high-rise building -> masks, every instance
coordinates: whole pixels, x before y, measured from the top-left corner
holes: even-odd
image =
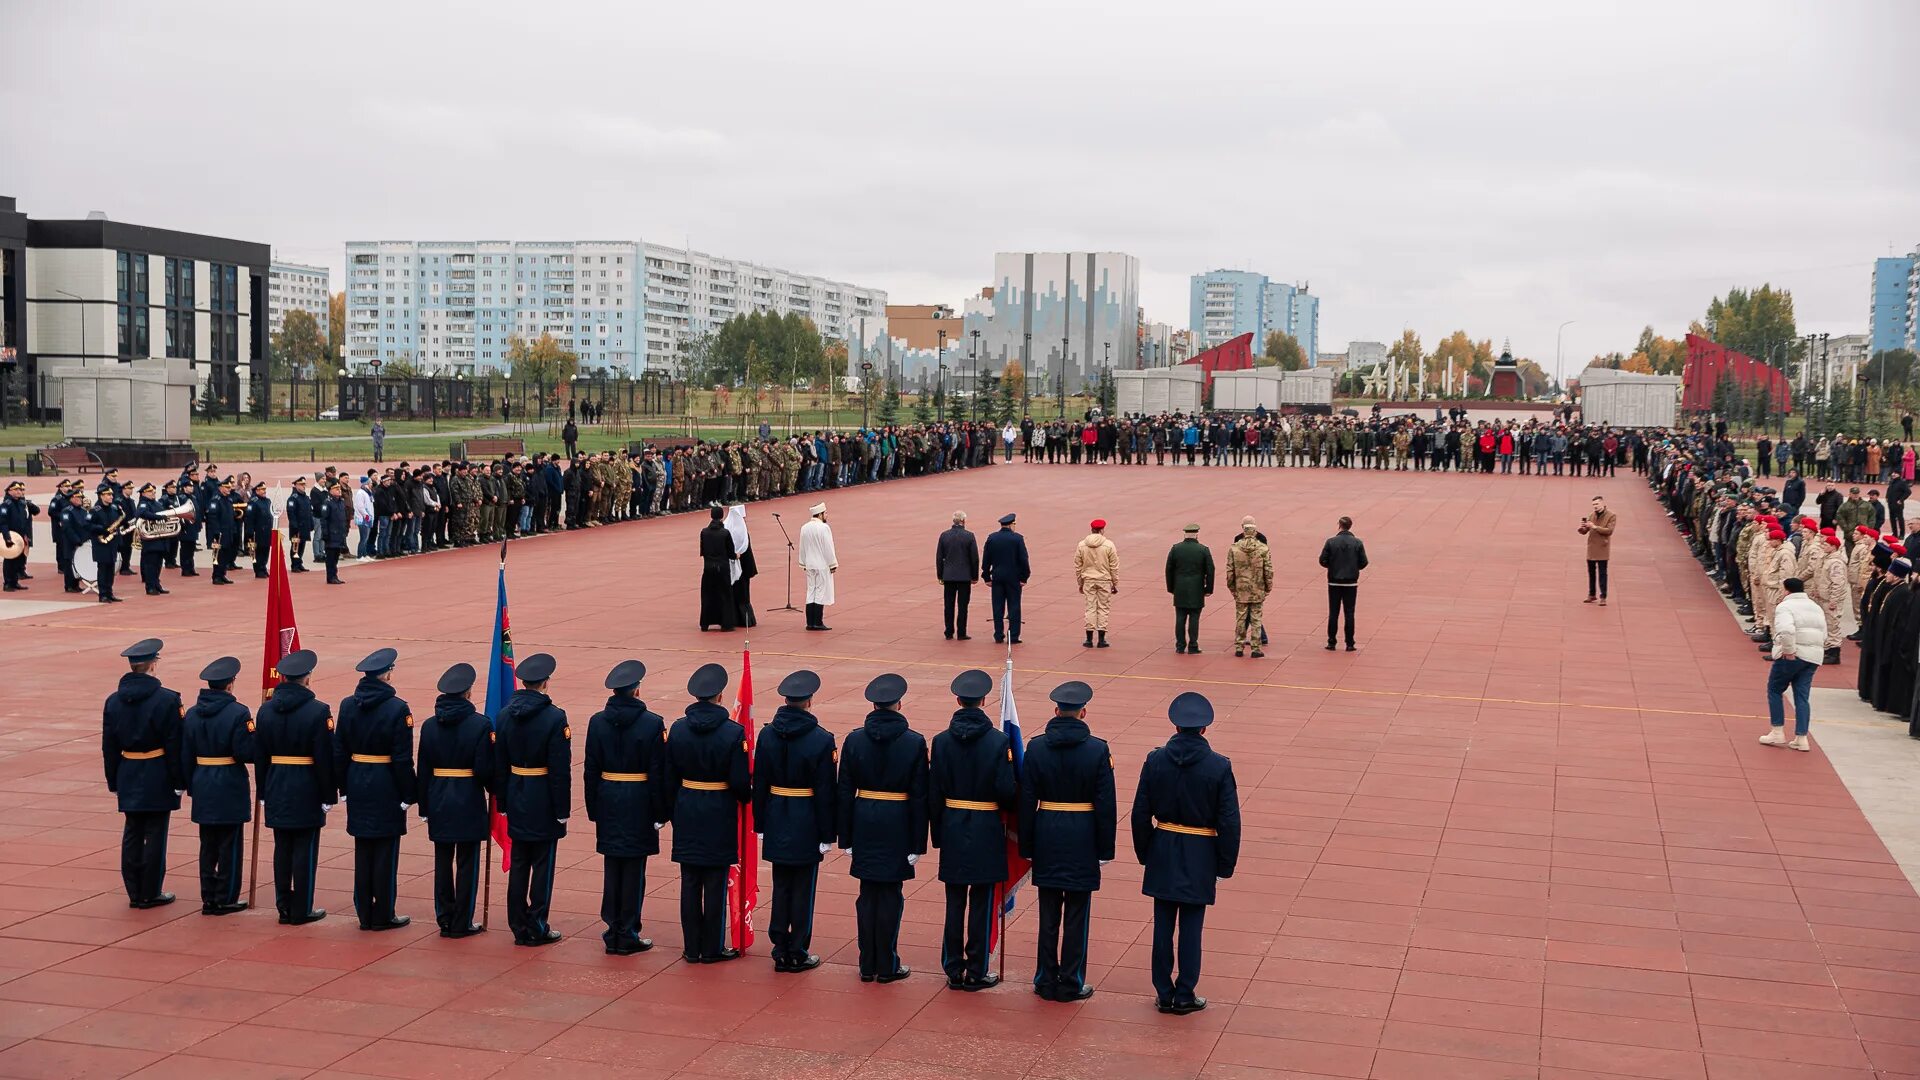
[[[982,304],[968,303],[962,330],[980,329],[981,372],[997,373],[1009,358],[1020,360],[1032,394],[1074,392],[1103,369],[1130,370],[1140,366],[1139,259],[1115,252],[1076,252],[1004,253],[996,253],[994,281]]]
[[[1267,286],[1265,307],[1266,321],[1257,340],[1263,348],[1266,335],[1276,331],[1287,333],[1297,341],[1305,354],[1307,366],[1314,366],[1317,362],[1318,298],[1312,295],[1305,286],[1295,286],[1274,282]]]
[[[278,334],[283,327],[285,313],[290,310],[305,310],[316,318],[322,338],[328,334],[330,310],[329,268],[275,260],[270,266],[268,289],[269,334]]]
[[[1876,260],[1872,282],[1870,324],[1871,350],[1875,353],[1891,349],[1916,347],[1916,323],[1920,321],[1920,246],[1906,256],[1880,258]]]
[[[1221,269],[1191,276],[1190,294],[1190,324],[1203,348],[1212,348],[1242,334],[1254,334],[1256,351],[1264,348],[1267,336],[1275,331],[1289,334],[1299,342],[1310,366],[1317,360],[1318,299],[1305,287],[1276,282],[1259,273]]]
[[[427,370],[472,372],[505,368],[510,339],[550,335],[577,354],[583,368],[605,367],[637,374],[649,368],[669,370],[693,343],[738,314],[796,312],[812,319],[824,337],[845,338],[850,316],[881,313],[885,293],[685,249],[630,241],[532,242],[350,242],[348,246],[346,360],[351,364],[405,360]]]
[[[1389,347],[1384,343],[1372,341],[1350,341],[1347,353],[1347,370],[1358,370],[1385,363]]]

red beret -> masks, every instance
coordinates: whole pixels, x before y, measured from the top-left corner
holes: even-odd
[[[1865,534],[1873,537],[1877,539],[1881,535],[1879,531],[1865,524],[1856,526],[1856,532]]]
[[[1827,527],[1819,530],[1820,534],[1823,536],[1831,537],[1836,535],[1836,530],[1832,527]]]
[[[1802,527],[1810,529],[1818,529],[1819,527],[1817,520],[1812,518],[1803,516],[1799,520],[1797,524]]]
[[[1907,549],[1902,543],[1896,542],[1889,542],[1889,547],[1895,555],[1902,555],[1906,554]]]
[[[1827,543],[1833,547],[1837,548],[1842,545],[1842,541],[1830,532],[1823,536]]]
[[[1091,521],[1090,528],[1096,531],[1104,529],[1107,524],[1105,520],[1096,518]]]
[[[1778,528],[1770,530],[1768,535],[1770,540],[1786,540],[1786,533]]]

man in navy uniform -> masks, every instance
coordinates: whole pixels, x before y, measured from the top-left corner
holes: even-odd
[[[268,562],[270,553],[275,514],[264,482],[255,482],[246,506],[244,522],[248,541],[253,545],[253,569],[255,577],[263,579],[269,577]]]
[[[899,708],[907,688],[906,679],[889,672],[870,681],[864,695],[873,706],[861,729],[847,735],[838,780],[837,834],[839,846],[849,852],[852,875],[860,881],[856,910],[861,981],[887,983],[907,978],[911,970],[900,962],[897,949],[900,924],[904,913],[903,882],[914,877],[914,864],[927,848],[927,751],[924,737],[911,730]]]
[[[651,949],[651,940],[640,936],[647,858],[659,852],[658,830],[665,819],[662,789],[665,783],[666,733],[663,718],[647,709],[637,690],[646,673],[645,664],[631,659],[620,662],[609,672],[604,685],[611,693],[604,708],[590,719],[584,755],[583,784],[588,818],[596,824],[596,849],[603,857],[603,891],[601,915],[607,927],[602,936],[608,955],[629,955]]]
[[[122,602],[113,592],[115,584],[115,559],[129,526],[129,508],[121,504],[117,499],[118,486],[103,482],[97,492],[98,502],[91,511],[81,519],[85,526],[85,538],[96,566],[96,585],[100,604]]]
[[[228,575],[236,563],[242,541],[240,523],[234,516],[231,498],[233,478],[227,477],[218,480],[214,494],[209,498],[205,521],[210,545],[215,549],[212,584],[219,585],[233,584]]]
[[[1236,865],[1240,839],[1240,817],[1237,790],[1230,761],[1210,748],[1203,734],[1214,718],[1211,703],[1199,693],[1185,692],[1173,699],[1168,714],[1177,732],[1166,745],[1151,752],[1143,764],[1131,814],[1131,829],[1135,854],[1145,868],[1142,892],[1154,899],[1154,929],[1151,964],[1158,1011],[1182,1016],[1206,1008],[1207,1000],[1194,994],[1201,967],[1203,919],[1206,907],[1215,901],[1215,878],[1231,878]],[[1178,931],[1178,978],[1174,977],[1176,926]]]
[[[562,935],[547,924],[554,878],[557,841],[565,836],[571,809],[571,733],[565,712],[553,704],[546,691],[557,661],[548,653],[535,653],[515,665],[521,688],[515,691],[496,719],[496,771],[511,842],[507,906],[509,922],[517,946],[543,946],[558,942]]]
[[[300,925],[324,918],[326,912],[313,906],[320,831],[339,794],[330,735],[334,726],[331,709],[316,697],[308,684],[318,658],[311,650],[298,650],[282,658],[275,667],[281,679],[257,717],[254,744],[256,771],[266,826],[274,831],[274,871],[276,904],[281,924]]]
[[[981,556],[982,579],[990,586],[995,643],[1003,643],[1009,631],[1013,644],[1019,644],[1022,621],[1021,597],[1024,585],[1030,578],[1030,568],[1027,548],[1024,539],[1015,529],[1016,515],[1010,512],[999,519],[1000,528],[985,540]]]
[[[168,593],[160,584],[160,574],[166,553],[165,543],[158,540],[141,544],[140,575],[147,595],[160,595]],[[136,520],[161,521],[160,511],[166,507],[157,497],[157,489],[151,482],[141,486],[133,514]],[[130,521],[124,528],[130,531],[132,526]]]
[[[739,950],[726,944],[724,933],[725,892],[728,867],[738,862],[739,807],[752,797],[745,731],[719,702],[729,677],[723,666],[710,663],[698,668],[689,679],[686,692],[695,699],[667,735],[664,805],[675,828],[671,858],[681,867],[680,917],[683,935],[683,957],[690,963],[715,963],[738,958]]]
[[[33,538],[32,518],[40,514],[40,507],[28,500],[24,482],[15,479],[7,484],[4,496],[0,498],[0,532],[9,532],[29,544]],[[27,554],[24,548],[19,555],[0,563],[0,578],[4,578],[3,591],[24,591],[27,587],[20,582],[31,578],[26,572]]]
[[[200,877],[204,914],[218,916],[245,910],[247,904],[239,899],[245,826],[251,818],[252,802],[247,765],[253,761],[253,714],[230,692],[241,667],[239,659],[226,655],[205,666],[198,677],[207,684],[184,719],[183,760],[187,791],[192,797],[191,819],[200,827]]]
[[[353,694],[341,702],[333,742],[335,773],[344,778],[342,793],[348,803],[347,830],[355,843],[354,903],[361,930],[384,931],[409,925],[410,917],[395,913],[400,842],[406,831],[406,810],[418,797],[413,755],[413,718],[409,704],[397,696],[391,681],[398,652],[384,647],[368,655],[355,668],[361,675]]]
[[[416,760],[419,816],[426,821],[435,856],[434,910],[441,938],[462,938],[482,932],[474,919],[482,841],[488,838],[491,822],[486,799],[493,782],[494,734],[490,720],[473,707],[471,691],[477,673],[470,664],[460,663],[449,667],[438,680],[434,718],[421,726]]]
[[[1026,745],[1020,802],[1019,845],[1022,857],[1032,860],[1032,876],[1038,891],[1039,942],[1034,983],[1035,993],[1047,1000],[1073,1002],[1091,997],[1094,989],[1085,983],[1091,899],[1101,882],[1101,867],[1114,857],[1117,814],[1112,757],[1105,741],[1091,735],[1084,714],[1093,692],[1084,682],[1070,681],[1055,688],[1050,695],[1056,711],[1045,730]]]
[[[822,960],[809,952],[819,865],[836,838],[836,752],[834,735],[820,727],[811,709],[821,681],[815,672],[800,669],[784,678],[776,691],[785,700],[756,741],[752,774],[754,822],[761,835],[761,854],[772,866],[771,922],[768,932],[776,972],[799,973],[818,967]]]
[[[304,476],[294,478],[292,493],[287,497],[286,510],[290,548],[290,573],[307,572],[303,559],[310,538],[314,530],[315,521],[314,506],[306,488],[307,481]]]
[[[121,651],[131,668],[104,704],[102,752],[106,783],[124,817],[121,871],[130,907],[142,909],[173,903],[174,895],[163,891],[169,819],[186,784],[182,766],[184,709],[178,694],[165,688],[153,673],[164,644],[158,639],[145,639]],[[110,551],[99,563],[99,578],[104,589],[114,575]]]
[[[951,989],[977,991],[997,985],[999,977],[987,971],[987,948],[995,887],[1008,878],[1005,833],[1000,812],[1014,810],[1017,791],[1009,739],[980,707],[992,687],[992,677],[980,670],[967,670],[954,679],[950,687],[958,705],[947,730],[936,735],[932,743],[928,811],[933,846],[941,851],[938,876],[945,886],[947,908],[941,962]]]

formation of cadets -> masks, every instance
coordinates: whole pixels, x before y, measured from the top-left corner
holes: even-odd
[[[820,867],[837,845],[855,879],[860,979],[885,984],[910,976],[897,948],[907,882],[932,842],[947,903],[941,962],[949,988],[976,992],[998,984],[986,961],[995,890],[1010,877],[1006,815],[1016,822],[1016,851],[1031,862],[1040,929],[1033,992],[1053,1002],[1086,1000],[1091,906],[1117,842],[1114,758],[1086,720],[1092,689],[1076,680],[1053,689],[1054,717],[1025,746],[1023,778],[1016,783],[1010,738],[981,709],[994,684],[984,671],[963,671],[948,687],[958,708],[930,745],[903,714],[907,680],[889,672],[866,685],[870,711],[840,746],[812,711],[821,678],[801,669],[779,682],[780,705],[753,748],[722,702],[729,676],[718,663],[700,666],[686,684],[691,702],[670,726],[638,696],[646,665],[624,659],[603,680],[611,696],[588,722],[580,781],[603,867],[602,936],[608,954],[631,955],[653,947],[640,928],[648,858],[660,852],[659,832],[672,823],[671,859],[680,866],[683,959],[704,964],[739,959],[725,932],[727,869],[740,861],[737,809],[749,804],[772,875],[769,936],[776,971],[801,973],[820,966],[810,940]],[[498,799],[512,844],[506,912],[516,945],[538,947],[561,940],[548,921],[557,855],[573,809],[573,730],[548,693],[557,663],[542,652],[518,662],[520,686],[494,719],[473,707],[474,667],[456,663],[440,677],[432,716],[421,723],[391,684],[398,653],[383,647],[360,661],[355,690],[334,710],[309,688],[317,655],[296,650],[277,664],[280,681],[256,717],[232,695],[241,662],[222,656],[199,672],[205,686],[190,709],[155,674],[164,643],[148,638],[122,651],[130,666],[102,711],[105,779],[125,818],[121,872],[132,908],[173,903],[163,886],[169,818],[188,794],[199,833],[202,913],[216,917],[239,912],[244,829],[257,796],[272,836],[275,909],[282,925],[302,925],[326,917],[313,903],[320,832],[340,802],[355,849],[353,902],[361,930],[379,932],[409,924],[396,909],[398,852],[410,808],[426,821],[435,856],[434,915],[443,938],[473,936],[489,795]],[[1204,912],[1239,857],[1239,804],[1231,766],[1203,737],[1214,716],[1206,697],[1184,692],[1168,708],[1175,735],[1146,757],[1129,820],[1133,848],[1155,907],[1152,978],[1161,1012],[1197,1012]]]

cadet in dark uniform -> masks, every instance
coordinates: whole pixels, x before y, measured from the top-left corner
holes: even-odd
[[[308,542],[314,531],[315,522],[314,505],[306,489],[306,478],[302,476],[294,478],[292,493],[287,497],[286,510],[289,535],[290,557],[290,573],[308,572],[303,560]],[[321,492],[322,510],[327,493]]]
[[[442,938],[462,938],[482,932],[474,920],[481,846],[491,828],[486,796],[494,781],[492,724],[472,705],[471,690],[477,674],[471,665],[463,663],[451,666],[438,680],[434,720],[421,726],[416,760],[419,816],[426,821],[435,856],[435,916]]]
[[[1000,643],[1010,634],[1012,643],[1019,644],[1022,625],[1022,591],[1030,576],[1029,556],[1024,539],[1015,529],[1016,515],[1009,513],[999,519],[1000,529],[988,537],[983,546],[981,556],[982,580],[990,584],[995,643]]]
[[[153,672],[164,644],[158,639],[145,639],[121,651],[131,666],[104,704],[102,752],[106,783],[124,817],[121,871],[130,907],[142,909],[173,903],[174,895],[163,891],[169,820],[186,785],[183,766],[183,708],[178,694],[163,687]],[[104,589],[114,575],[110,553],[99,562],[99,581]]]
[[[596,824],[596,849],[604,858],[601,917],[608,927],[602,936],[608,955],[628,955],[652,949],[652,940],[640,936],[647,858],[659,852],[658,829],[665,820],[666,732],[663,717],[651,712],[638,696],[638,687],[647,670],[639,660],[626,660],[613,667],[604,683],[612,693],[603,709],[590,719],[585,747],[583,781],[588,818]]]
[[[834,736],[821,727],[810,709],[821,682],[816,673],[802,669],[787,676],[776,690],[785,700],[756,741],[752,774],[754,822],[762,837],[761,854],[772,866],[771,922],[768,929],[775,971],[795,973],[817,968],[822,961],[809,952],[819,865],[836,837],[836,754]]]
[[[264,482],[256,482],[252,489],[251,496],[246,505],[244,521],[247,539],[253,543],[253,571],[256,578],[269,578],[268,564],[274,527],[274,511]]]
[[[187,791],[192,797],[191,819],[200,827],[200,877],[204,914],[219,916],[244,910],[248,905],[239,900],[245,826],[251,818],[252,802],[247,765],[254,760],[253,741],[254,721],[250,710],[234,698],[231,689],[242,663],[231,655],[214,660],[198,676],[207,684],[184,719],[183,759]]]
[[[219,480],[216,493],[209,499],[205,522],[210,544],[215,548],[212,584],[219,585],[233,584],[228,575],[236,563],[242,542],[240,524],[235,516],[231,497],[232,477]]]
[[[96,585],[99,603],[122,602],[114,595],[115,577],[114,562],[129,526],[128,508],[120,504],[114,496],[119,487],[103,483],[97,494],[99,501],[83,519],[87,541],[96,566]]]
[[[161,541],[143,542],[141,546],[140,575],[147,595],[162,595],[170,592],[160,585],[160,574],[167,552],[166,544]],[[161,520],[159,513],[166,506],[155,497],[157,489],[151,482],[141,485],[133,516],[139,520],[156,521]]]
[[[1203,734],[1214,718],[1212,706],[1204,696],[1189,691],[1174,698],[1168,714],[1178,732],[1166,745],[1151,752],[1143,764],[1131,814],[1131,829],[1135,854],[1145,868],[1142,892],[1154,899],[1154,929],[1151,964],[1158,1011],[1179,1015],[1200,1011],[1208,1002],[1194,993],[1201,967],[1203,919],[1206,907],[1215,901],[1215,878],[1231,878],[1236,865],[1240,839],[1240,818],[1236,784],[1229,759],[1211,750]],[[1178,931],[1178,979],[1174,977],[1176,924]]]
[[[1000,811],[1014,811],[1017,793],[1009,740],[980,707],[992,687],[992,678],[984,671],[968,670],[954,679],[950,688],[960,707],[953,715],[949,728],[932,739],[928,810],[933,846],[941,851],[939,877],[946,887],[946,918],[941,962],[950,988],[975,992],[998,984],[998,976],[987,971],[987,950],[995,886],[1007,879],[1006,837]]]
[[[724,933],[725,892],[728,867],[738,862],[739,806],[752,797],[745,732],[718,701],[729,679],[722,665],[707,664],[694,671],[686,690],[695,700],[667,734],[665,805],[675,829],[671,859],[681,867],[680,916],[683,934],[683,956],[689,963],[715,963],[739,957],[739,950],[726,944]]]
[[[557,663],[550,654],[535,653],[515,665],[522,687],[515,691],[494,722],[497,734],[495,771],[513,847],[510,858],[507,907],[516,945],[541,946],[558,942],[562,935],[547,924],[554,878],[557,841],[565,836],[571,805],[571,733],[565,712],[554,705],[545,690]]]
[[[344,778],[342,793],[348,802],[347,831],[355,843],[354,903],[361,930],[384,931],[409,925],[410,917],[395,913],[400,842],[406,831],[406,810],[418,797],[413,755],[413,718],[408,702],[398,697],[390,681],[398,652],[384,647],[365,657],[355,668],[362,675],[352,695],[340,704],[333,742],[335,773]]]
[[[1070,681],[1055,688],[1049,696],[1057,708],[1046,729],[1025,746],[1019,820],[1019,852],[1033,862],[1033,879],[1038,891],[1039,946],[1034,981],[1035,993],[1049,1000],[1072,1002],[1092,996],[1093,988],[1085,984],[1091,897],[1100,885],[1100,867],[1114,858],[1117,813],[1112,757],[1105,741],[1091,735],[1083,715],[1093,692],[1084,682]]]
[[[283,657],[275,667],[282,679],[258,714],[254,742],[256,769],[266,826],[274,830],[274,871],[276,904],[281,924],[300,925],[324,918],[326,912],[313,906],[320,831],[339,794],[330,735],[334,726],[330,707],[317,699],[307,684],[318,659],[311,650],[300,650]]]
[[[900,962],[897,950],[899,928],[904,911],[903,882],[914,878],[914,863],[927,850],[927,751],[924,737],[911,730],[899,707],[908,685],[901,676],[889,672],[874,679],[866,686],[865,697],[873,706],[861,729],[847,735],[838,781],[837,843],[849,852],[852,874],[860,883],[856,906],[861,980],[885,983],[907,978],[911,970]]]

